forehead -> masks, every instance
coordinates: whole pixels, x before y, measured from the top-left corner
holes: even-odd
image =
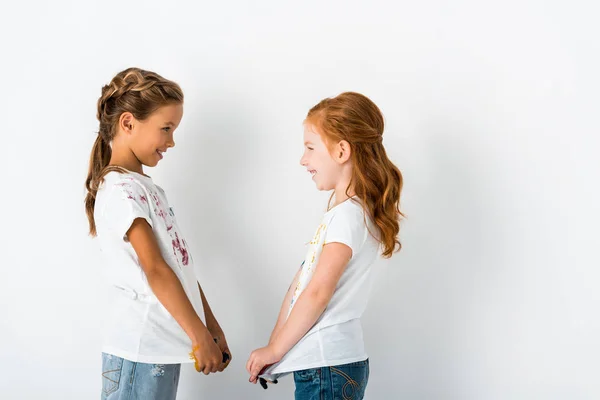
[[[179,123],[182,118],[183,114],[183,104],[170,104],[168,105],[162,106],[152,113],[149,119],[159,123],[166,123],[170,122],[176,125]]]
[[[319,132],[317,127],[313,124],[305,121],[304,126],[304,138],[305,142],[317,143],[322,142],[321,136]]]

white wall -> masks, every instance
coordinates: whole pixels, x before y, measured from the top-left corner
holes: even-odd
[[[320,99],[348,90],[364,92],[378,104],[388,119],[384,142],[390,156],[404,173],[403,209],[409,217],[402,231],[404,250],[390,261],[379,262],[376,288],[363,324],[372,367],[367,399],[597,399],[600,395],[599,255],[598,116],[600,81],[598,6],[591,1],[456,1],[336,2],[239,2],[149,1],[58,1],[3,4],[0,14],[2,146],[1,168],[1,264],[0,395],[2,399],[94,399],[100,392],[100,347],[104,294],[95,242],[86,236],[83,182],[96,129],[95,106],[102,85],[122,68],[140,65],[181,83],[186,95],[185,116],[176,136],[177,146],[151,174],[167,191],[200,267],[197,273],[230,341],[235,360],[225,374],[205,378],[187,365],[182,374],[179,399],[292,399],[293,383],[289,377],[266,392],[248,384],[244,366],[251,350],[265,344],[283,295],[303,255],[303,245],[314,230],[326,202],[298,163],[302,150],[301,124],[307,110]]]

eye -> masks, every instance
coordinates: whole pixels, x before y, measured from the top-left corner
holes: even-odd
[[[164,130],[162,131],[169,132],[171,128],[169,127],[165,127],[161,129]]]
[[[314,150],[315,149],[311,147],[307,147],[309,151],[310,150]]]

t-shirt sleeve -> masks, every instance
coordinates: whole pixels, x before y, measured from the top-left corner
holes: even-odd
[[[144,218],[152,228],[153,224],[150,214],[150,208],[147,196],[141,185],[131,180],[119,180],[112,188],[104,207],[103,216],[105,218],[107,231],[113,235],[128,242],[126,235],[134,220],[138,218]]]
[[[352,251],[352,258],[360,250],[365,240],[365,232],[366,228],[364,222],[364,218],[361,213],[350,210],[339,210],[332,218],[326,231],[324,242],[324,244],[335,243],[341,243],[347,245]]]

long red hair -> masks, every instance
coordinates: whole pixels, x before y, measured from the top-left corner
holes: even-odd
[[[383,257],[388,258],[402,247],[398,237],[400,226],[400,219],[404,216],[400,210],[400,196],[403,184],[403,178],[401,172],[389,159],[383,146],[384,118],[378,107],[367,97],[359,93],[345,92],[333,98],[324,99],[308,111],[306,121],[316,126],[327,144],[338,143],[343,140],[348,142],[351,148],[352,176],[350,184],[346,190],[347,195],[351,189],[360,200],[365,211],[379,230],[377,237],[381,243]]]

